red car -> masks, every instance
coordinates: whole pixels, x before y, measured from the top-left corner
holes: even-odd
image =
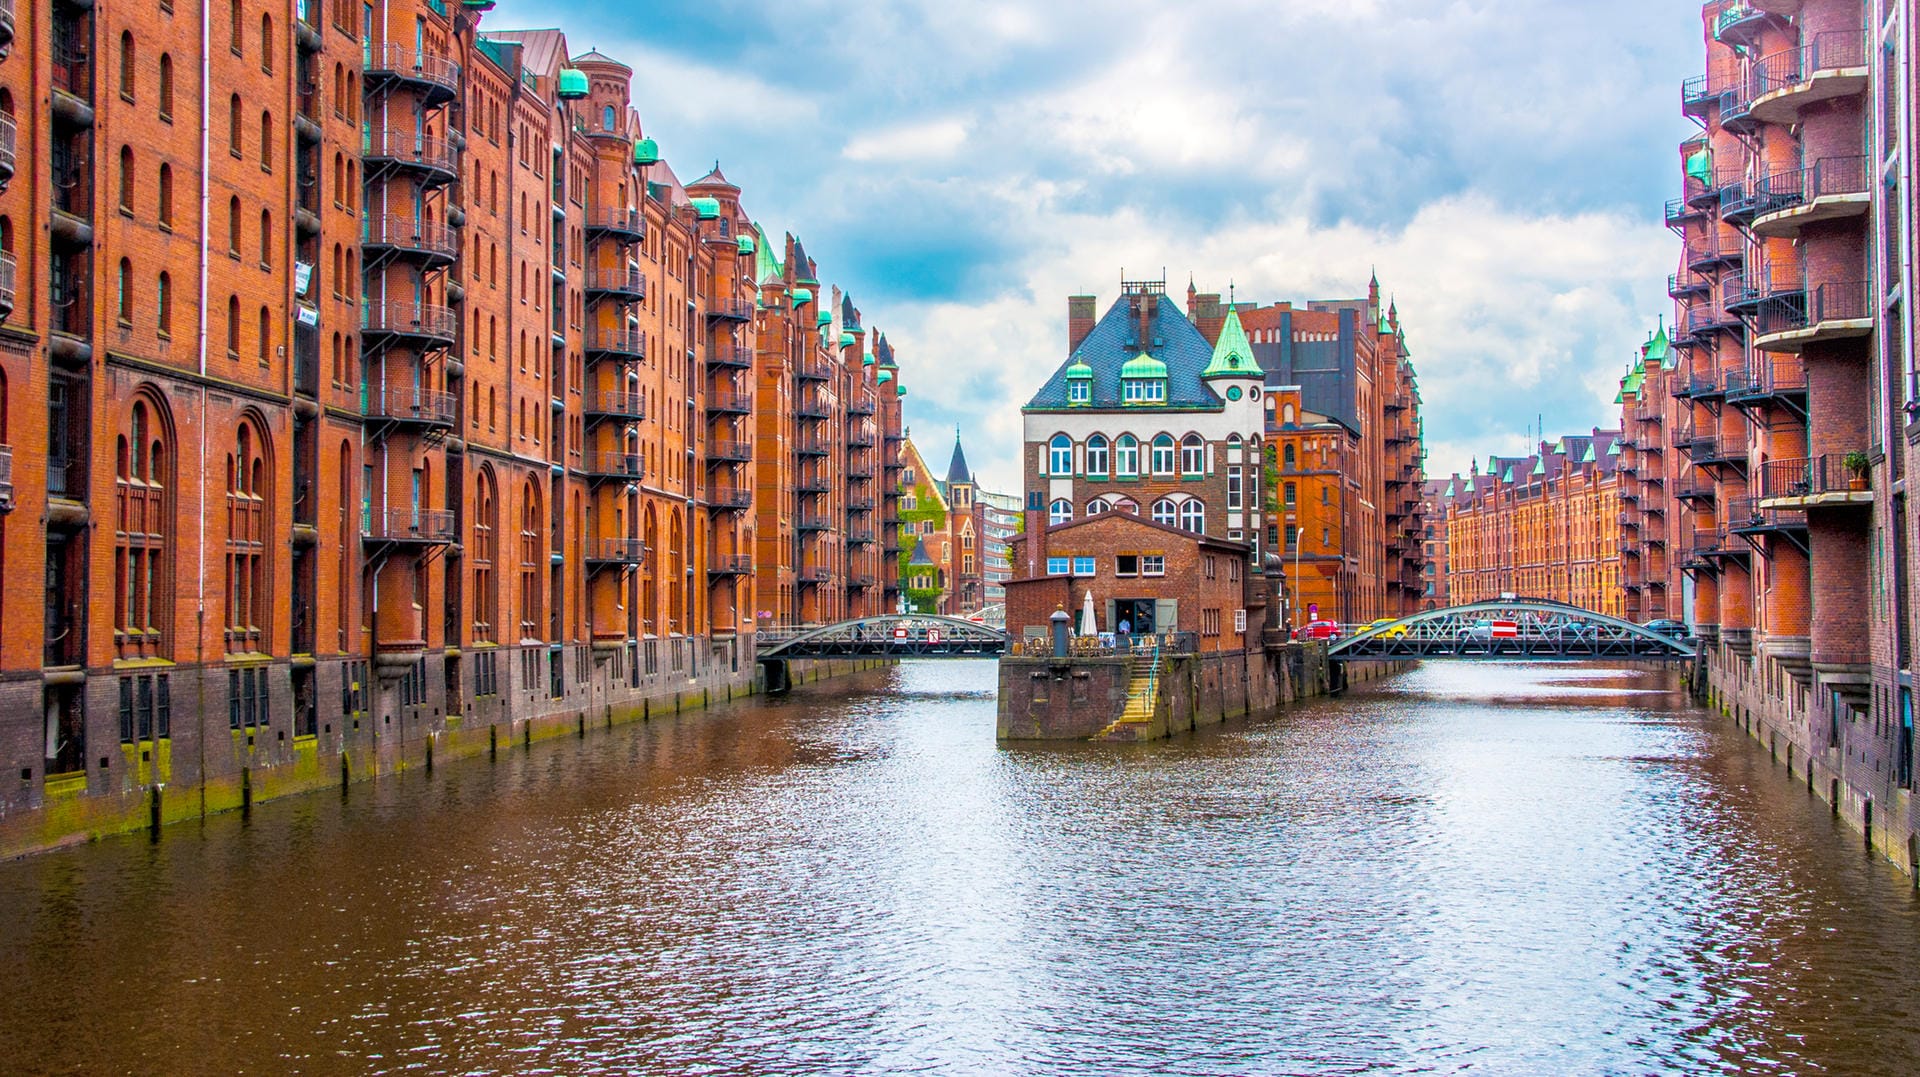
[[[1329,620],[1314,620],[1294,630],[1294,640],[1330,640],[1340,637],[1340,627],[1337,622]]]

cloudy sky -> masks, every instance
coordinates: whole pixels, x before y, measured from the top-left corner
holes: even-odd
[[[898,348],[915,438],[942,467],[957,422],[983,483],[1017,491],[1018,408],[1065,354],[1065,295],[1088,290],[1110,304],[1122,277],[1166,277],[1263,301],[1362,295],[1371,267],[1396,299],[1421,381],[1432,475],[1463,467],[1476,454],[1518,451],[1539,414],[1553,433],[1612,423],[1615,379],[1668,304],[1663,281],[1678,253],[1658,217],[1675,186],[1679,82],[1702,62],[1697,6],[1677,0],[1231,0],[1200,4],[970,0],[646,0],[502,0],[483,27],[561,26],[576,53],[593,46],[632,65],[643,125],[685,179],[719,161],[771,235],[789,230]]]

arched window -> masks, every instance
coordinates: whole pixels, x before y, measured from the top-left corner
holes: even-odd
[[[1181,504],[1179,509],[1181,529],[1195,533],[1204,533],[1205,527],[1205,504],[1197,499],[1189,499]]]
[[[1152,505],[1151,518],[1154,523],[1170,527],[1177,525],[1178,515],[1178,508],[1173,500],[1167,498],[1161,498]]]
[[[157,97],[158,113],[161,119],[170,122],[173,111],[173,63],[169,54],[163,52],[159,61],[159,73],[157,87]]]
[[[135,98],[136,82],[136,48],[133,36],[130,31],[123,31],[120,42],[119,91],[122,96],[130,101]]]
[[[263,304],[258,310],[258,339],[257,352],[259,361],[263,364],[270,363],[272,354],[272,326],[270,308]]]
[[[260,219],[259,261],[262,267],[269,268],[273,265],[273,242],[274,236],[270,210],[262,208]]]
[[[172,528],[170,497],[172,458],[162,410],[143,393],[135,398],[117,447],[114,606],[116,652],[119,658],[166,657],[170,642],[164,635],[169,619],[170,590],[166,576],[166,553]]]
[[[116,315],[119,322],[124,325],[131,325],[133,317],[133,299],[132,268],[129,259],[122,258],[118,263],[116,283]]]
[[[1091,517],[1109,512],[1111,508],[1110,504],[1105,498],[1094,498],[1087,504],[1085,512],[1087,516]]]
[[[265,437],[252,420],[243,418],[236,431],[234,449],[227,461],[227,509],[225,558],[226,596],[225,610],[226,648],[229,653],[249,653],[266,651],[272,610],[267,559],[271,497],[271,474]]]
[[[162,336],[171,334],[171,306],[172,292],[170,275],[163,271],[158,276],[156,288],[156,329]]]
[[[1290,425],[1294,423],[1295,419],[1295,407],[1290,403],[1282,407],[1282,420],[1283,424]]]
[[[274,66],[273,27],[271,16],[263,14],[260,27],[261,68],[265,72],[271,74]]]
[[[497,490],[491,468],[483,467],[479,472],[474,508],[474,534],[473,547],[468,556],[474,570],[474,594],[476,600],[474,634],[476,640],[492,641],[498,619],[498,583],[495,568],[498,556],[497,542],[499,528]]]
[[[1156,475],[1173,475],[1175,466],[1175,442],[1169,434],[1160,434],[1151,441],[1151,471]]]
[[[259,163],[263,169],[270,172],[272,168],[273,152],[273,120],[270,112],[263,111],[260,120],[260,132]]]
[[[1240,450],[1243,444],[1241,436],[1237,433],[1230,433],[1226,441],[1226,446],[1229,452],[1234,452]]]
[[[1115,453],[1115,474],[1121,477],[1136,477],[1139,471],[1139,450],[1137,441],[1131,434],[1122,435],[1117,439]]]
[[[118,195],[118,208],[124,212],[132,213],[134,208],[135,164],[133,152],[130,147],[123,146],[119,154]]]
[[[242,9],[241,0],[230,0],[229,21],[229,42],[232,53],[237,56],[243,55],[243,40]]]
[[[1283,467],[1288,470],[1292,470],[1296,469],[1297,463],[1296,447],[1290,443],[1284,446],[1283,451]]]
[[[240,303],[237,295],[231,295],[228,302],[227,317],[227,348],[230,358],[239,358],[241,333],[240,324]]]
[[[1069,521],[1073,518],[1073,512],[1072,503],[1065,499],[1056,499],[1051,502],[1049,509],[1049,524],[1057,524]]]
[[[1049,443],[1048,474],[1054,476],[1067,476],[1073,474],[1073,458],[1072,441],[1064,434],[1055,434]]]
[[[1086,446],[1086,473],[1090,476],[1106,476],[1109,469],[1109,451],[1107,439],[1102,435],[1096,434],[1089,437]]]
[[[229,101],[228,132],[230,152],[234,157],[243,157],[243,107],[239,94],[232,94]]]
[[[1188,434],[1181,442],[1181,474],[1191,476],[1196,476],[1205,474],[1205,442],[1196,434]]]
[[[603,130],[611,132],[616,130],[616,108],[612,105],[606,105],[603,111]]]
[[[173,176],[170,164],[163,163],[159,169],[157,199],[157,211],[159,224],[164,228],[171,228],[174,222],[173,183]]]
[[[242,233],[241,212],[241,204],[238,196],[232,196],[230,200],[228,209],[229,253],[234,256],[238,257],[241,250]]]
[[[1139,505],[1130,498],[1121,497],[1113,499],[1110,503],[1110,511],[1137,516],[1139,515]]]

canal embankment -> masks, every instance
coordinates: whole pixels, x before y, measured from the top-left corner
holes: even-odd
[[[432,705],[385,706],[397,693],[373,692],[374,708],[357,710],[353,702],[366,696],[348,693],[339,713],[317,722],[312,733],[301,735],[290,714],[275,712],[275,700],[262,700],[257,723],[220,710],[187,707],[191,697],[175,697],[161,736],[139,737],[119,747],[120,764],[110,780],[105,758],[98,774],[78,774],[48,783],[27,806],[0,809],[0,859],[18,857],[146,828],[159,834],[168,826],[247,809],[258,803],[357,783],[532,746],[536,743],[717,707],[763,693],[767,687],[757,663],[722,665],[646,678],[636,685],[607,684],[598,692],[582,689],[551,699],[538,684],[470,701],[454,714]],[[790,670],[791,684],[809,684],[887,665],[887,659],[795,661]]]

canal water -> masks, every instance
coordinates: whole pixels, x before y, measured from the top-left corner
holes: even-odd
[[[560,742],[168,829],[0,865],[0,1070],[31,1073],[443,1072],[787,1074],[1914,1073],[1920,1066],[1920,905],[1902,878],[1727,723],[1690,708],[1665,674],[1578,667],[1431,665],[1347,695],[1151,746],[995,746],[992,664],[922,662],[802,689],[790,695]]]

